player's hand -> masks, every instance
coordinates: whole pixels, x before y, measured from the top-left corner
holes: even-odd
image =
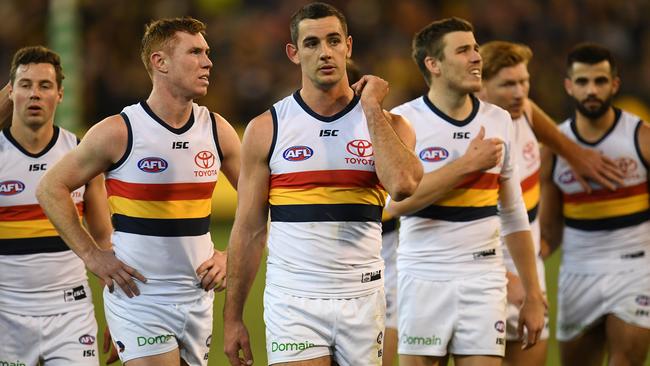
[[[88,269],[98,277],[109,288],[109,292],[113,293],[115,283],[117,283],[127,296],[131,298],[140,294],[140,292],[134,280],[134,278],[144,283],[146,282],[146,278],[136,270],[122,262],[117,258],[112,250],[106,250],[97,248],[92,254],[83,259]]]
[[[472,172],[479,171],[484,171],[493,168],[501,161],[503,154],[503,140],[496,138],[485,138],[485,129],[482,125],[479,132],[471,141],[464,155],[461,157]]]
[[[507,272],[506,276],[508,281],[507,286],[507,302],[514,305],[519,309],[522,305],[524,301],[525,297],[525,291],[520,279],[517,275],[511,272]]]
[[[389,91],[389,86],[388,82],[374,75],[364,75],[362,78],[351,86],[356,95],[360,96],[362,101],[377,102],[380,106]]]
[[[223,291],[226,287],[226,277],[227,253],[222,251],[214,250],[213,256],[204,262],[197,268],[196,272],[200,282],[197,286],[202,288],[206,291],[209,291],[213,289],[216,291]]]
[[[533,295],[526,295],[522,306],[520,310],[518,322],[518,335],[522,342],[522,349],[526,349],[530,348],[536,344],[540,337],[545,325],[545,316],[547,308],[546,298],[540,293]],[[526,332],[523,331],[525,327]]]
[[[244,321],[228,321],[224,319],[224,352],[232,366],[249,366],[253,364],[253,358],[250,345],[250,340],[248,332],[243,322]]]
[[[117,349],[113,345],[111,334],[108,326],[105,327],[104,334],[104,338],[102,348],[103,354],[109,353],[106,360],[106,364],[110,364],[115,362],[119,359]]]
[[[592,189],[586,180],[591,180],[612,191],[619,187],[623,186],[624,175],[615,162],[593,149],[589,149],[583,148],[580,154],[571,157],[570,164],[574,171],[576,179],[586,192],[591,193]]]

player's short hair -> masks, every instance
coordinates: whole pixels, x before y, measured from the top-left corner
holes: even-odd
[[[184,32],[193,35],[200,33],[205,35],[206,25],[202,22],[196,19],[189,17],[184,17],[180,18],[166,18],[153,21],[146,25],[141,44],[141,59],[150,76],[152,76],[153,71],[149,60],[152,53],[156,52],[163,49],[170,49],[174,44],[176,32]]]
[[[298,27],[300,22],[305,19],[319,19],[331,16],[335,16],[340,22],[345,36],[348,36],[348,28],[346,19],[342,12],[330,4],[319,2],[314,2],[304,6],[292,15],[290,23],[290,31],[292,43],[297,46],[299,31]]]
[[[518,65],[522,63],[528,64],[534,54],[528,46],[522,44],[503,41],[492,41],[480,46],[480,54],[483,61],[482,76],[483,80],[489,80],[495,76],[501,69]]]
[[[15,80],[17,69],[20,65],[36,64],[41,63],[49,63],[54,67],[56,78],[57,87],[61,88],[63,79],[65,78],[63,72],[60,57],[58,54],[50,49],[43,46],[29,46],[20,49],[14,54],[10,69],[10,75],[9,75],[11,84],[15,83]]]
[[[473,32],[474,30],[471,23],[463,19],[456,17],[452,17],[432,22],[415,34],[412,43],[412,57],[422,73],[428,86],[431,81],[431,76],[429,71],[426,66],[425,61],[426,57],[432,57],[440,60],[444,60],[444,45],[443,38],[446,34],[459,31],[466,32]]]
[[[585,42],[578,44],[572,48],[567,57],[567,72],[570,77],[573,64],[576,63],[583,63],[593,65],[605,61],[609,62],[612,77],[618,77],[618,71],[616,61],[610,50],[598,44]]]

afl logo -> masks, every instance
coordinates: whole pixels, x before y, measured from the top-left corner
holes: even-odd
[[[449,154],[447,150],[441,147],[429,147],[422,150],[419,154],[420,159],[426,162],[437,162],[442,161],[448,158]]]
[[[570,184],[576,182],[576,179],[572,170],[566,170],[559,175],[558,179],[560,183],[565,184]]]
[[[360,139],[349,141],[345,149],[351,154],[360,157],[368,157],[373,155],[372,143],[369,141]]]
[[[95,340],[95,337],[91,335],[85,334],[87,335],[82,335],[79,339],[79,343],[86,345],[90,345],[94,344]]]
[[[212,167],[214,165],[215,161],[215,157],[213,153],[209,151],[201,151],[195,155],[194,160],[195,164],[199,167],[204,169],[208,169]]]
[[[500,321],[495,322],[494,326],[496,331],[497,330],[500,333],[504,333],[505,329],[505,324],[503,321],[499,320]]]
[[[309,159],[313,155],[313,151],[310,147],[306,146],[293,146],[286,149],[283,153],[283,158],[288,161],[303,161]]]
[[[18,194],[22,192],[25,188],[25,186],[22,182],[14,180],[8,180],[10,181],[6,181],[0,182],[0,195],[4,196],[8,196]]]
[[[137,165],[140,170],[147,173],[159,173],[164,171],[168,168],[168,163],[164,159],[156,157],[148,157],[140,160]]]

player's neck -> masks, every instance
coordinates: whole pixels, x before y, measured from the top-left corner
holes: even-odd
[[[347,106],[354,97],[354,93],[348,85],[343,83],[339,83],[333,87],[328,89],[322,89],[314,86],[309,83],[303,83],[303,86],[299,93],[304,102],[315,112],[323,116],[331,116],[337,114]]]
[[[21,147],[30,153],[36,154],[42,151],[50,142],[54,133],[53,121],[49,121],[49,122],[37,127],[32,127],[28,126],[22,122],[14,119],[10,128],[10,132],[12,136]]]
[[[189,119],[192,109],[192,100],[187,98],[166,93],[158,89],[154,88],[146,101],[153,113],[173,128],[180,128],[185,125]]]
[[[458,93],[448,90],[441,91],[432,86],[427,94],[428,99],[441,111],[446,115],[457,120],[465,120],[472,112],[473,106],[469,93]]]
[[[608,111],[600,117],[593,119],[587,117],[583,115],[578,111],[576,111],[576,127],[581,137],[588,141],[597,141],[606,133],[607,133],[615,122],[616,115],[614,109],[610,107]]]

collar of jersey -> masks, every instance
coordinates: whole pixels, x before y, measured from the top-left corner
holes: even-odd
[[[342,117],[353,109],[358,103],[360,99],[356,94],[346,107],[339,112],[331,116],[323,116],[317,113],[310,108],[305,102],[300,95],[300,90],[297,90],[293,95],[295,100],[301,107],[304,111],[313,117],[323,122],[332,122],[337,120]]]
[[[584,139],[579,133],[577,127],[575,114],[571,119],[570,124],[571,129],[577,140],[586,145],[591,146],[595,146],[599,144],[609,136],[617,126],[619,121],[622,114],[621,110],[613,106],[615,114],[615,118],[614,122],[610,128],[606,131],[604,135],[594,142],[590,142]]]
[[[146,102],[147,101],[141,101],[140,104],[146,113],[154,120],[162,126],[171,132],[178,135],[182,134],[187,131],[193,126],[194,122],[194,118],[193,107],[190,115],[188,120],[182,127],[178,128],[174,128],[172,127],[153,112]]]
[[[472,110],[469,116],[463,120],[457,120],[447,115],[436,107],[431,101],[426,94],[422,96],[422,98],[425,104],[438,116],[444,120],[456,126],[461,127],[468,125],[475,117],[478,112],[480,104],[478,99],[473,94],[469,94],[471,99],[472,105]]]
[[[29,152],[20,145],[16,139],[12,136],[10,131],[10,127],[5,128],[2,132],[4,133],[6,138],[21,152],[27,156],[33,158],[38,158],[44,155],[51,150],[56,143],[58,139],[59,135],[59,126],[53,126],[54,130],[52,137],[48,144],[44,148],[44,149],[39,152],[34,154]]]

